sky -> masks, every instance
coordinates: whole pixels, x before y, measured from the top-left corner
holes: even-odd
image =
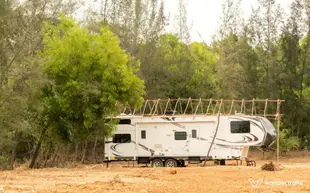
[[[223,0],[187,0],[188,10],[187,8],[189,24],[191,27],[190,36],[191,34],[191,41],[197,41],[201,42],[202,40],[209,43],[212,39],[212,37],[216,32],[219,20],[222,10],[222,6]],[[178,10],[177,4],[177,0],[165,0],[166,12],[169,13],[172,19]],[[255,6],[257,0],[243,0],[241,7],[243,13],[244,13],[245,17],[250,14],[251,10],[251,6]],[[277,0],[276,2],[280,4],[287,12],[292,1],[293,0]],[[168,31],[173,31],[171,24],[169,28],[168,26]]]

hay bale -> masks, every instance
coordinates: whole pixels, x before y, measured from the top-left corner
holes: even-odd
[[[281,170],[280,165],[276,164],[275,165],[272,161],[269,163],[267,163],[262,166],[261,169],[265,171],[280,171]]]

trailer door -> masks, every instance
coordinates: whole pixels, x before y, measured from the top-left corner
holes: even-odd
[[[188,129],[189,137],[188,141],[189,147],[189,156],[200,156],[202,152],[201,151],[202,149],[200,147],[201,144],[200,143],[199,137],[200,133],[200,127],[196,126],[197,127],[189,127]]]
[[[175,131],[174,130],[174,134],[172,150],[174,156],[188,156],[189,148],[188,137],[189,139],[187,130],[179,130]]]

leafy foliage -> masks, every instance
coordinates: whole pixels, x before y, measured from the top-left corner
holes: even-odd
[[[5,156],[0,156],[0,170],[7,170],[11,168],[9,162],[8,158],[4,157]]]
[[[138,78],[134,73],[136,69],[129,65],[129,56],[119,46],[119,39],[106,27],[101,29],[101,34],[90,34],[87,29],[79,27],[72,19],[62,15],[60,22],[57,26],[45,24],[44,33],[44,49],[42,56],[44,61],[43,65],[48,78],[53,80],[53,84],[46,86],[43,90],[44,97],[47,105],[46,112],[50,122],[49,125],[58,131],[65,140],[71,140],[76,137],[78,138],[97,129],[104,129],[104,120],[109,117],[115,116],[117,112],[117,108],[116,103],[127,104],[133,107],[141,105],[143,100],[144,88],[143,81]]]
[[[300,147],[301,143],[299,138],[295,136],[289,136],[288,130],[282,130],[280,133],[280,148],[282,152],[290,151],[298,149]]]

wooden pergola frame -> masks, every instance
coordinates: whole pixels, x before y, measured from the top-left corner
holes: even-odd
[[[158,117],[175,116],[192,116],[194,120],[196,115],[200,115],[208,116],[213,115],[233,115],[240,114],[250,116],[261,116],[266,118],[271,119],[277,120],[277,162],[279,161],[279,157],[280,151],[279,142],[281,115],[280,111],[281,103],[285,102],[284,100],[256,99],[247,100],[243,99],[239,100],[207,99],[194,99],[190,98],[186,99],[179,98],[177,99],[167,99],[145,100],[141,108],[134,108],[127,106],[119,105],[120,114],[124,114],[136,116]]]

